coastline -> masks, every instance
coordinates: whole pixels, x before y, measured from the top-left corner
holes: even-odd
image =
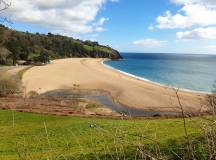
[[[39,93],[43,93],[54,90],[59,89],[83,89],[105,91],[109,93],[114,102],[127,106],[131,108],[151,111],[164,112],[180,112],[180,108],[173,89],[156,84],[150,83],[152,82],[142,80],[123,74],[116,70],[109,68],[103,64],[104,59],[78,58],[56,60],[51,64],[44,66],[37,66],[32,68],[25,73],[23,79],[23,84],[25,85],[27,93],[31,91],[36,91]],[[182,104],[186,113],[197,113],[204,112],[207,110],[204,108],[200,108],[200,102],[204,100],[206,94],[197,93],[193,93],[179,90],[179,95],[181,99]]]
[[[157,82],[151,80],[138,76],[135,75],[121,70],[111,66],[104,63],[106,61],[113,61],[110,59],[104,59],[106,60],[102,60],[101,63],[103,65],[109,69],[116,71],[127,76],[134,78],[138,80],[143,81],[156,85],[163,87],[166,87],[172,89],[178,89],[180,91],[193,93],[204,94],[211,94],[211,92],[200,91],[188,89],[183,88],[179,88],[172,86],[170,86]]]

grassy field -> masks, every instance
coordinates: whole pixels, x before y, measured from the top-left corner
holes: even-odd
[[[148,119],[124,120],[93,118],[69,117],[59,116],[41,115],[29,113],[23,113],[4,110],[0,110],[0,159],[5,160],[12,160],[16,159],[25,160],[50,160],[57,159],[61,160],[84,159],[141,159],[144,154],[150,155],[153,154],[162,157],[166,154],[178,160],[178,156],[183,156],[185,151],[184,146],[186,144],[183,123],[182,119],[158,119],[152,120]],[[200,122],[200,118],[194,118],[192,119],[187,119],[187,127],[192,143],[195,143],[197,155],[199,155],[198,159],[204,159],[205,154],[203,150],[199,145],[200,130],[196,126],[196,122]]]

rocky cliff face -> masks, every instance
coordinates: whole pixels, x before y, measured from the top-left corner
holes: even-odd
[[[95,51],[93,55],[90,57],[95,58],[102,58],[117,59],[122,59],[122,57],[118,51],[111,48],[108,49],[110,50],[106,52],[104,51]]]
[[[113,51],[109,56],[110,59],[122,59],[123,58],[118,51],[114,50]]]

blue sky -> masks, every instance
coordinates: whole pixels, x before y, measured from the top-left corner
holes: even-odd
[[[135,52],[168,53],[197,53],[212,54],[216,53],[216,4],[215,0],[53,0],[51,4],[49,0],[21,0],[23,1],[13,0],[11,8],[3,13],[14,22],[11,26],[16,29],[23,31],[47,33],[48,32],[70,36],[82,39],[88,39],[98,41],[103,44],[111,46],[122,52]]]

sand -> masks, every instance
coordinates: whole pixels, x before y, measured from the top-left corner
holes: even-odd
[[[45,66],[37,66],[30,69],[24,74],[23,81],[27,92],[33,91],[37,91],[39,93],[45,93],[45,92],[57,89],[72,89],[74,88],[79,89],[102,90],[107,92],[113,98],[115,102],[120,103],[129,107],[147,110],[151,111],[172,112],[181,112],[180,107],[177,100],[174,89],[168,87],[164,87],[153,83],[136,79],[123,74],[107,67],[102,64],[103,59],[79,58],[56,60],[49,64]],[[179,91],[179,95],[185,112],[197,113],[201,111],[205,111],[205,107],[201,108],[200,103],[203,103],[205,94],[188,92],[184,91]]]
[[[12,75],[15,75],[19,72],[29,67],[30,66],[17,66],[13,67],[6,72],[10,74]]]
[[[0,67],[0,71],[5,72],[11,75],[15,75],[19,72],[29,67],[30,66],[2,66],[4,67]]]

